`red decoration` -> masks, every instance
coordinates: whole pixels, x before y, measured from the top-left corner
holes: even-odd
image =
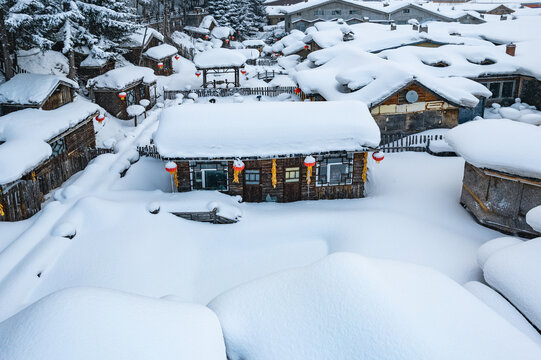
[[[164,65],[162,62],[159,62],[157,65],[159,69],[162,69]]]
[[[175,173],[177,170],[177,164],[173,162],[168,162],[165,167],[166,171],[171,174]]]
[[[313,162],[311,158],[309,163],[308,161],[307,163],[307,159],[305,159],[304,165],[308,167],[311,167],[315,166],[316,163],[315,160],[314,158]]]
[[[198,78],[201,74],[201,71],[196,71],[195,74]]]
[[[235,39],[234,36],[231,36],[231,40],[234,40]]]
[[[229,39],[225,39],[225,42],[228,43],[229,43]]]
[[[241,165],[240,166],[236,166],[236,165],[234,162],[233,168],[235,171],[239,171],[239,172],[243,170],[245,168],[245,164],[241,162]]]
[[[209,36],[207,35],[205,35],[205,39],[208,40],[209,38]]]
[[[281,55],[278,53],[273,54],[276,56],[274,57],[278,57]]]
[[[301,92],[301,89],[297,87],[297,88],[294,89],[294,91],[298,96]]]
[[[95,119],[97,122],[101,124],[105,119],[105,116],[103,115],[97,115]]]
[[[372,154],[372,158],[377,162],[375,163],[380,163],[384,158],[384,157],[383,153],[377,151]]]
[[[127,95],[125,92],[120,92],[118,95],[118,96],[120,99],[121,100],[125,100]]]
[[[246,70],[242,70],[240,71],[243,75],[247,73],[247,71]]]
[[[308,50],[309,49],[309,45],[305,45],[304,48],[306,50]]]
[[[178,55],[176,55],[174,56],[175,60],[179,60],[180,56]]]

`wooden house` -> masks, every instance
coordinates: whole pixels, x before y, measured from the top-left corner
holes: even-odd
[[[132,34],[129,37],[122,45],[124,52],[123,56],[134,65],[139,65],[143,53],[149,48],[157,46],[163,43],[164,39],[163,35],[154,29],[150,27],[146,27],[137,30]]]
[[[212,15],[207,15],[198,23],[198,27],[196,24],[191,24],[184,27],[184,32],[188,33],[191,37],[198,38],[206,40],[209,40],[211,32],[218,24]]]
[[[541,127],[505,119],[498,120],[469,122],[449,131],[446,137],[447,142],[466,160],[460,202],[473,216],[479,223],[503,232],[526,237],[537,237],[541,235],[526,223],[526,214],[535,207],[541,205],[541,163],[538,158],[541,151]]]
[[[380,133],[365,104],[358,102],[264,102],[244,105],[240,113],[236,104],[199,104],[191,106],[178,106],[165,109],[161,115],[159,127],[153,139],[159,153],[165,161],[174,161],[177,166],[175,176],[176,191],[205,190],[216,190],[232,195],[239,195],[247,202],[275,201],[286,202],[302,200],[357,198],[363,197],[366,178],[368,151],[379,144]],[[197,117],[198,121],[178,121]],[[329,121],[329,114],[333,114],[333,120]]]
[[[103,59],[97,58],[92,55],[88,55],[80,64],[78,70],[78,74],[79,80],[86,82],[88,79],[96,77],[105,73],[115,68],[115,59]]]
[[[104,74],[89,80],[87,84],[96,103],[102,107],[108,112],[117,118],[126,120],[130,119],[127,110],[128,106],[133,105],[139,105],[142,99],[150,100],[150,108],[156,103],[156,77],[153,70],[146,67],[129,66],[114,69]]]
[[[173,73],[173,58],[177,53],[177,49],[173,46],[167,44],[163,44],[158,46],[149,48],[143,55],[143,65],[152,69],[156,75],[168,76]]]
[[[45,195],[79,171],[83,170],[98,153],[95,147],[95,136],[93,120],[99,113],[99,106],[84,100],[77,100],[50,111],[42,111],[38,109],[25,109],[0,117],[0,221],[19,221],[30,217],[39,211]]]
[[[6,114],[15,111],[27,108],[36,108],[46,110],[52,110],[73,101],[78,86],[76,82],[61,76],[23,73],[16,75],[11,79],[0,86],[0,99],[1,113]]]

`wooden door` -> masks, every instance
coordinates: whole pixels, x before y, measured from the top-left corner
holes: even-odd
[[[301,200],[300,174],[300,166],[294,166],[285,168],[284,191],[284,197],[283,195],[284,202],[291,202]]]
[[[260,183],[260,169],[248,169],[244,171],[244,174],[243,201],[248,202],[262,202],[262,191]]]

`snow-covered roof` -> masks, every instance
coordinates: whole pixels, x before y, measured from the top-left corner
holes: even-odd
[[[79,88],[76,82],[65,77],[57,75],[33,74],[26,73],[17,74],[11,79],[0,86],[0,103],[6,104],[31,105],[41,106],[56,88],[61,84],[77,89]]]
[[[380,131],[364,103],[358,102],[259,102],[239,104],[230,103],[195,105],[182,105],[165,109],[161,114],[159,126],[154,138],[155,143],[161,155],[168,158],[223,158],[246,157],[270,157],[294,154],[306,154],[335,151],[359,151],[367,147],[376,147],[380,141]],[[198,119],[193,122],[186,119]],[[254,122],[254,114],[258,120]]]
[[[80,123],[100,109],[97,105],[83,100],[76,100],[54,110],[47,111],[39,109],[26,109],[10,113],[0,118],[0,142],[4,141],[0,146],[0,184],[5,184],[16,180],[38,165],[53,153],[48,141]]]
[[[292,75],[304,92],[308,94],[317,93],[321,95],[327,100],[359,100],[364,102],[371,108],[414,81],[419,83],[452,104],[465,107],[474,107],[478,102],[477,97],[487,97],[491,95],[490,91],[480,84],[468,79],[458,77],[450,78],[441,78],[428,75],[421,72],[411,72],[409,68],[394,62],[383,59],[373,54],[365,52],[347,44],[341,44],[330,48],[314,52],[308,55],[308,59],[317,67],[313,68],[301,69]]]
[[[201,22],[199,26],[201,28],[207,29],[208,30],[213,23],[216,27],[218,24],[217,22],[212,15],[206,15],[201,21]]]
[[[264,46],[266,45],[264,41],[263,40],[255,39],[247,39],[249,40],[245,40],[241,43],[247,47],[255,47]]]
[[[205,35],[209,34],[210,32],[209,30],[205,28],[189,26],[185,26],[184,29],[185,31],[197,33]]]
[[[123,47],[131,48],[135,48],[146,47],[153,37],[157,38],[160,41],[164,41],[164,37],[161,33],[154,29],[149,27],[144,28],[140,28],[133,32],[123,44]],[[145,34],[145,28],[146,30],[146,37]],[[142,45],[144,40],[144,46]]]
[[[132,66],[127,66],[118,68],[111,70],[106,73],[92,79],[88,79],[87,86],[96,89],[106,89],[121,90],[137,82],[142,81],[147,84],[150,84],[156,81],[157,77],[154,75],[154,71],[151,69],[146,67]]]
[[[178,52],[176,47],[173,46],[168,44],[161,44],[161,45],[149,48],[144,54],[147,57],[156,60],[161,60],[165,58],[170,57],[174,55]]]
[[[241,285],[220,295],[208,304],[219,317],[227,347],[229,359],[394,359],[407,360],[430,359],[448,360],[461,358],[503,360],[512,359],[538,359],[541,355],[541,349],[520,331],[458,284],[442,274],[429,268],[401,262],[368,258],[350,253],[335,253],[309,266],[283,271]]]
[[[103,58],[98,58],[92,54],[88,56],[80,63],[80,67],[101,67],[107,63],[109,59]]]
[[[477,167],[495,170],[515,175],[541,179],[541,162],[539,158],[541,151],[541,127],[506,119],[483,120],[471,121],[451,129],[446,135],[446,141],[468,162]]]
[[[234,34],[234,30],[232,28],[225,26],[217,26],[213,28],[210,35],[217,39],[225,39]]]
[[[243,67],[246,61],[246,57],[238,51],[229,49],[221,48],[214,48],[197,54],[194,59],[194,62],[197,68],[204,69],[212,68],[235,67]]]
[[[78,287],[58,291],[34,303],[0,324],[0,359],[77,359],[81,360],[102,359],[187,359],[226,360],[224,342],[219,321],[214,313],[205,306],[180,302],[166,298],[159,299],[99,288]]]

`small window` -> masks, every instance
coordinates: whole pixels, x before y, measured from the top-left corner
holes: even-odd
[[[500,82],[493,82],[489,84],[489,89],[492,93],[491,99],[492,98],[500,98],[500,94],[501,84]]]
[[[410,9],[405,9],[404,8],[403,13],[410,13]]]
[[[353,159],[352,155],[345,155],[342,157],[323,159],[318,165],[318,185],[337,185],[352,184],[352,171],[350,170],[353,166]]]
[[[350,15],[357,14],[358,14],[358,10],[350,10],[349,13]]]
[[[227,168],[227,162],[211,163],[206,163],[203,162],[199,163],[195,163],[191,165],[193,170],[193,189],[218,190],[227,190],[228,185],[227,180],[228,175]]]
[[[133,105],[136,104],[136,96],[135,89],[131,89],[126,92],[127,93],[126,102],[127,106]]]
[[[286,168],[285,171],[285,181],[286,183],[291,182],[299,182],[300,173],[299,168],[300,167],[293,167],[289,168]]]
[[[50,145],[52,150],[52,156],[55,157],[59,156],[60,155],[66,151],[65,141],[64,138],[59,138]]]
[[[245,173],[245,184],[250,185],[259,185],[260,183],[260,171],[258,170],[246,170]]]
[[[501,97],[504,98],[512,98],[513,96],[513,94],[514,82],[506,81],[508,82],[503,82],[502,87]]]
[[[146,87],[141,84],[139,87],[139,93],[140,99],[145,99],[147,98],[145,88]]]
[[[322,15],[324,15],[324,10],[322,9],[318,9],[320,10],[315,10],[314,13],[315,16]]]
[[[334,15],[341,15],[341,10],[332,10],[331,14]]]

